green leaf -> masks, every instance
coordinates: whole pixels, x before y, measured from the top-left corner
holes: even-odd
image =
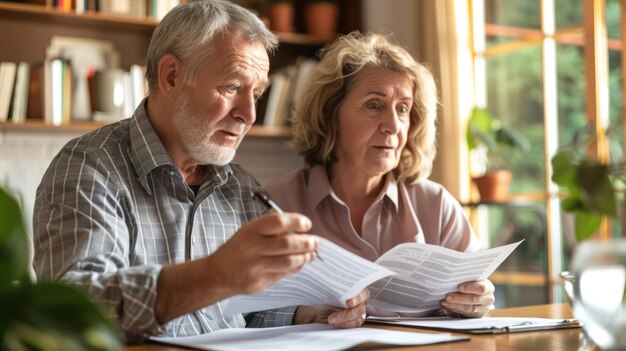
[[[521,134],[511,129],[505,128],[501,128],[496,131],[496,142],[505,145],[512,147],[521,149],[522,151],[527,152],[530,150],[530,144],[526,138]]]
[[[26,235],[19,206],[16,200],[0,188],[0,290],[6,289],[13,281],[25,279],[27,274],[28,256],[28,244]]]
[[[489,112],[486,109],[475,107],[472,112],[472,114],[468,122],[467,135],[466,135],[468,147],[471,150],[475,148],[482,143],[484,143],[484,141],[480,139],[480,134],[489,134],[493,133],[493,118]]]
[[[0,350],[49,350],[53,351],[92,350],[120,350],[122,346],[119,329],[116,324],[108,319],[100,308],[90,300],[86,294],[72,287],[55,282],[48,282],[33,284],[27,279],[28,245],[19,204],[9,195],[0,188]]]
[[[586,212],[578,211],[575,215],[575,231],[576,237],[578,241],[582,241],[588,238],[592,235],[597,232],[600,226],[602,218],[602,215]]]
[[[553,182],[562,187],[568,187],[577,186],[575,181],[576,171],[576,164],[574,163],[573,156],[570,151],[562,150],[557,153],[551,160],[553,171],[552,177],[551,178]]]
[[[105,315],[99,307],[90,301],[86,294],[72,287],[54,282],[47,282],[34,285],[22,285],[14,286],[8,294],[2,296],[3,303],[7,303],[1,310],[3,315],[0,319],[0,325],[6,325],[4,338],[14,343],[30,345],[37,349],[52,350],[119,350],[121,347],[119,331]]]
[[[571,196],[566,198],[565,198],[561,201],[561,205],[562,209],[566,212],[577,212],[575,211],[585,210],[584,204],[580,201],[580,198]]]
[[[609,167],[594,160],[590,160],[586,159],[578,165],[575,179],[582,189],[582,200],[588,208],[597,213],[614,217],[616,213],[616,197],[614,188],[609,175]]]

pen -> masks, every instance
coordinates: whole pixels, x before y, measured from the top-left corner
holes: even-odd
[[[254,193],[254,197],[256,198],[266,206],[272,209],[278,213],[283,214],[284,212],[274,201],[270,199],[268,195],[263,192],[257,189]],[[315,250],[316,255],[319,260],[323,262],[325,262],[324,261],[319,254],[317,250]]]

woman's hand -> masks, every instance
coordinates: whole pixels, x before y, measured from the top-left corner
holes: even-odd
[[[369,290],[364,289],[356,296],[346,301],[348,307],[344,309],[310,306],[299,306],[296,311],[294,318],[293,324],[318,323],[326,323],[336,328],[348,328],[359,327],[364,323],[366,311],[366,302],[370,295]]]
[[[459,285],[459,291],[448,293],[441,302],[441,304],[449,314],[453,315],[457,314],[466,317],[482,317],[488,313],[493,307],[495,300],[494,292],[496,287],[488,280],[477,281],[465,282]]]

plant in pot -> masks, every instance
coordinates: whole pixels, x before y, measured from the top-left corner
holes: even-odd
[[[552,181],[568,192],[561,200],[562,211],[574,214],[574,230],[578,244],[572,258],[569,269],[561,274],[566,292],[575,316],[582,321],[586,332],[595,343],[603,349],[626,349],[626,259],[626,240],[622,238],[626,227],[626,218],[624,202],[624,194],[626,182],[626,163],[622,149],[618,158],[616,152],[609,153],[605,161],[591,155],[587,152],[590,142],[600,141],[599,145],[611,151],[606,140],[610,140],[613,133],[624,131],[618,123],[598,132],[595,125],[590,125],[574,134],[572,144],[562,148],[554,155],[551,161],[553,169]],[[622,234],[607,240],[598,240],[594,236],[607,218],[613,218],[616,224],[621,225]]]
[[[505,199],[508,195],[508,190],[512,177],[512,173],[507,168],[508,153],[512,150],[519,150],[527,153],[530,148],[530,145],[527,139],[521,134],[511,129],[505,128],[500,120],[491,115],[487,110],[483,108],[475,107],[468,122],[466,137],[469,150],[475,150],[480,149],[484,151],[486,157],[485,168],[485,172],[481,176],[473,177],[473,181],[476,185],[480,195],[481,201],[497,201]]]
[[[340,8],[337,0],[305,0],[304,16],[306,32],[309,34],[324,40],[333,40],[337,34],[338,23]]]
[[[294,15],[295,11],[294,0],[270,0],[269,5],[269,11],[270,27],[273,31],[280,32],[294,32]]]
[[[121,346],[119,330],[83,292],[58,282],[46,282],[34,283],[27,274],[28,256],[28,243],[22,220],[21,211],[16,201],[0,187],[0,350],[120,350]]]

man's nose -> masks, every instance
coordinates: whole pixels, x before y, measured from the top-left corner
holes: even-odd
[[[250,125],[254,123],[256,119],[256,112],[255,101],[254,96],[245,94],[241,94],[237,99],[234,107],[233,108],[233,116],[243,121],[244,124]]]

